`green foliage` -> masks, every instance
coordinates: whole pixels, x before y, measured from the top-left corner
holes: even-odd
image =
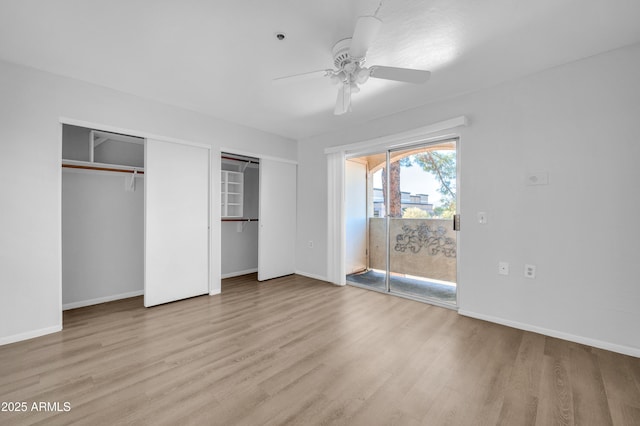
[[[389,178],[389,192],[395,195],[394,199],[390,201],[390,216],[408,218],[452,218],[456,211],[456,152],[448,150],[427,151],[401,158],[391,164],[391,172]],[[424,171],[432,174],[439,183],[438,192],[442,195],[440,207],[436,207],[430,214],[418,208],[412,207],[400,211],[400,167],[410,167],[415,164]],[[382,176],[383,186],[387,184],[386,170],[383,169]],[[385,204],[387,203],[385,194]]]
[[[451,201],[439,207],[434,208],[433,212],[431,217],[436,218],[447,219],[451,219],[456,213],[456,205],[455,201]]]
[[[409,207],[403,210],[402,218],[428,218],[430,217],[429,213],[417,207]]]
[[[456,173],[456,153],[448,151],[428,151],[406,157],[400,160],[400,165],[404,167],[409,167],[415,164],[422,168],[425,172],[429,172],[437,179],[440,184],[438,190],[443,197],[441,201],[444,205],[448,205],[455,201],[456,197],[456,189],[455,185]]]

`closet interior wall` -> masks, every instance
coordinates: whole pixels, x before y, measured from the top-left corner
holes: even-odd
[[[258,266],[259,186],[259,160],[255,158],[242,157],[238,160],[234,160],[224,157],[237,157],[223,152],[221,162],[221,171],[243,172],[243,202],[242,217],[235,218],[222,218],[221,231],[221,268],[222,278],[227,278],[257,272]]]
[[[135,175],[131,186],[132,172],[116,172],[62,167],[62,297],[63,309],[69,309],[143,294],[144,282],[144,185],[142,173]],[[95,165],[135,166],[141,169],[144,165],[144,140],[134,143],[104,140],[94,149]],[[73,160],[81,166],[86,162],[89,167],[91,129],[64,124],[63,129],[63,166],[66,160]]]

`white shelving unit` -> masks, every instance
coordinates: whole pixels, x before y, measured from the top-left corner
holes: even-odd
[[[221,173],[221,214],[222,218],[241,218],[243,215],[244,183],[244,174],[240,172],[222,170]]]

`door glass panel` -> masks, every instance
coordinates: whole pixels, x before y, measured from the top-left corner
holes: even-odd
[[[387,291],[386,277],[387,262],[385,185],[386,181],[386,152],[347,160],[345,168],[346,255],[346,280],[351,284],[381,291]]]
[[[456,263],[457,249],[456,234],[453,230],[453,216],[456,212],[456,141],[452,140],[395,151],[390,151],[389,164],[389,205],[388,209],[389,231],[389,288],[391,292],[417,298],[434,300],[448,304],[456,305]]]

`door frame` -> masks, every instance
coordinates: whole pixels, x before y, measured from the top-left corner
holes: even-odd
[[[460,180],[460,143],[461,137],[458,135],[444,135],[413,142],[409,142],[383,149],[378,146],[374,149],[370,150],[361,150],[351,153],[345,154],[344,159],[345,162],[360,157],[373,154],[385,154],[385,167],[388,169],[391,157],[391,153],[408,149],[426,147],[448,141],[455,141],[456,151],[456,214],[460,215],[460,193],[461,189]],[[457,230],[456,239],[456,303],[453,305],[439,301],[435,299],[429,299],[398,292],[392,291],[390,285],[390,232],[389,209],[389,203],[385,203],[385,245],[386,249],[385,258],[385,288],[384,290],[348,282],[349,285],[417,301],[424,302],[454,310],[458,310],[460,297],[460,286],[459,273],[460,263],[459,259],[460,247],[460,232]],[[388,185],[382,189],[387,193],[385,198],[389,199],[389,189]],[[343,223],[346,223],[346,218],[343,214]],[[369,218],[367,214],[367,223],[369,222]],[[367,186],[370,185],[367,178]]]
[[[294,165],[298,165],[297,161],[279,157],[256,153],[249,151],[241,150],[231,147],[226,147],[222,146],[215,150],[213,154],[212,171],[212,185],[213,189],[212,200],[216,200],[216,205],[211,211],[212,228],[215,234],[219,237],[213,241],[214,251],[218,255],[212,258],[214,268],[213,279],[213,286],[218,289],[216,294],[221,293],[222,270],[221,266],[222,254],[222,237],[221,212],[218,203],[220,199],[221,175],[221,155],[224,153],[256,158],[262,161],[263,159],[277,161]],[[258,254],[259,252],[260,239],[258,236]],[[297,185],[296,194],[296,198],[299,189]]]
[[[437,122],[391,135],[368,139],[353,143],[328,147],[324,150],[330,169],[334,171],[334,176],[329,176],[328,194],[329,204],[333,206],[334,210],[345,212],[342,197],[344,193],[344,160],[349,157],[363,156],[368,154],[420,143],[426,143],[443,139],[451,139],[456,138],[458,142],[457,157],[457,176],[461,181],[461,142],[462,138],[461,129],[470,123],[466,116],[463,115]],[[329,281],[337,285],[345,285],[344,272],[344,238],[340,231],[344,228],[345,220],[344,215],[333,215],[329,214],[327,240],[328,258],[326,275]],[[460,234],[458,234],[458,259],[456,271],[458,277],[457,290],[457,306],[461,305],[463,285],[460,281]],[[460,214],[463,206],[460,195],[461,184],[458,188],[457,201],[457,209]],[[339,157],[342,161],[336,161]]]

